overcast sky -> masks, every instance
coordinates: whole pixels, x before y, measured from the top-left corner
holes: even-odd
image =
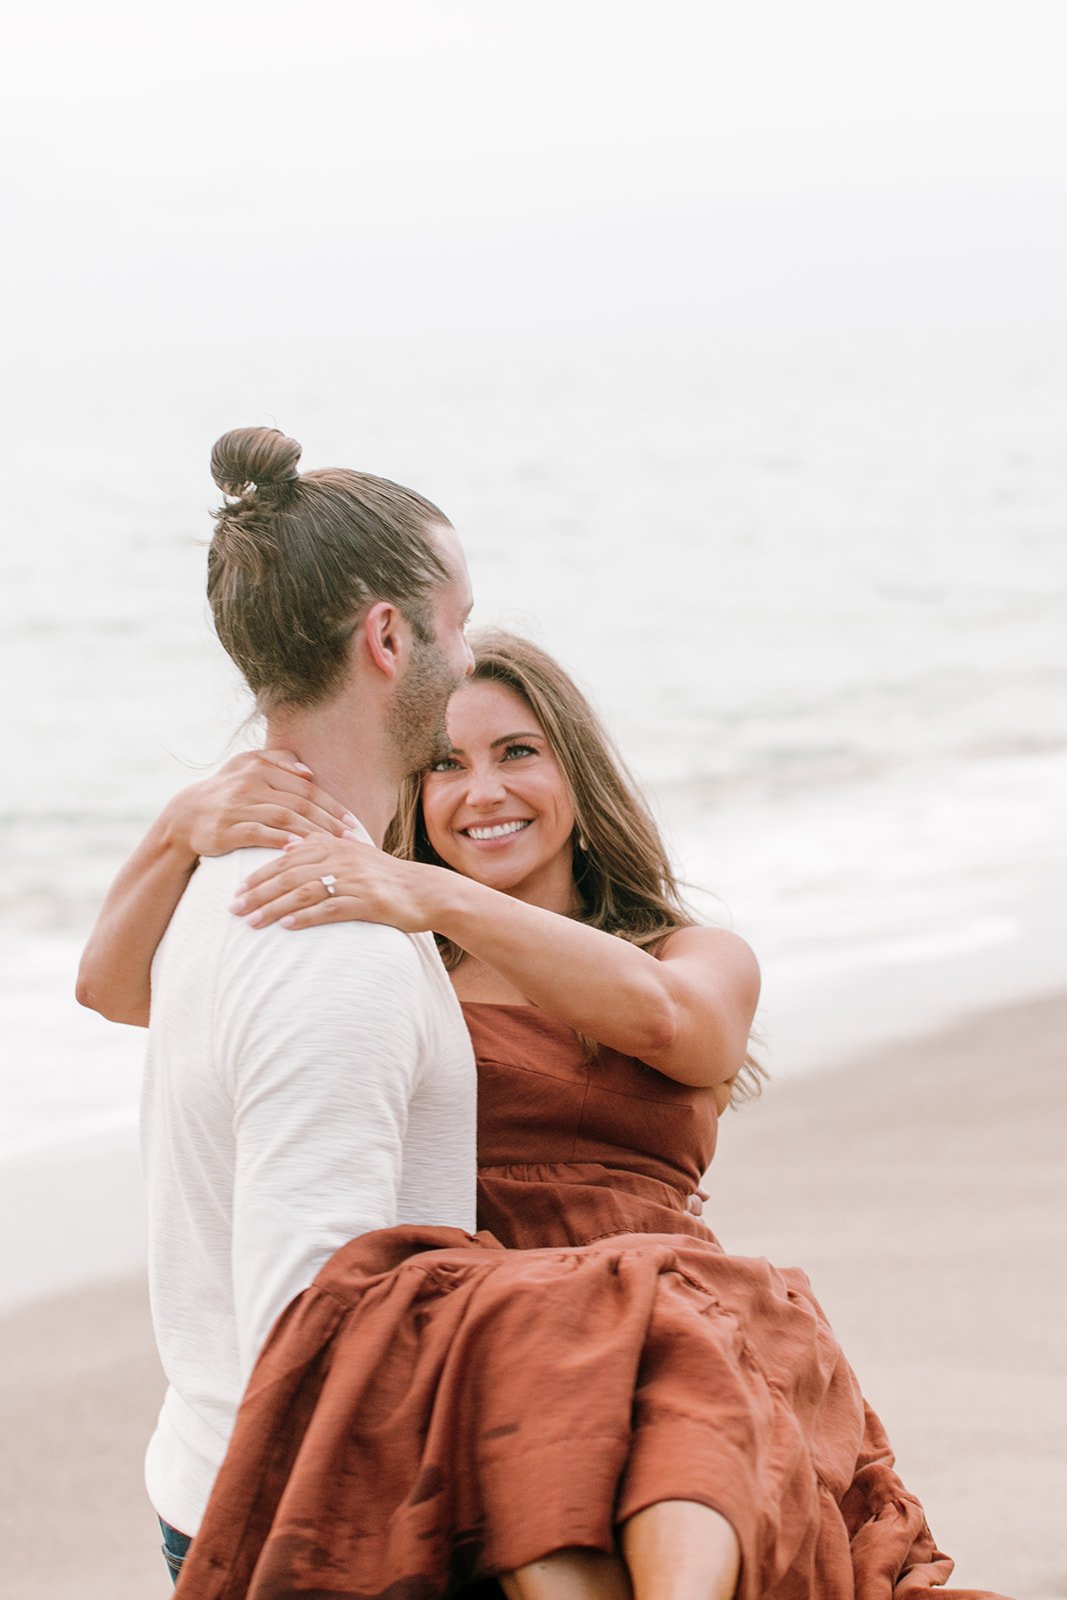
[[[644,321],[1054,319],[1061,324],[1067,257],[1067,10],[1061,0],[900,0],[875,6],[848,0],[626,4],[576,0],[416,0],[406,3],[181,0],[167,9],[135,0],[44,0],[9,23],[0,88],[7,322],[33,332],[144,326],[178,328],[391,327]]]

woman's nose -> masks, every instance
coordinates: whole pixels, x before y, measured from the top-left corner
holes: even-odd
[[[467,802],[474,806],[485,806],[495,804],[504,797],[506,791],[499,769],[494,764],[484,767],[472,768],[468,775]]]

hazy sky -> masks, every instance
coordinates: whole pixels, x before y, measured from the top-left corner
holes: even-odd
[[[275,322],[389,326],[675,318],[699,320],[1057,315],[1067,277],[1067,7],[1058,0],[933,0],[872,6],[816,0],[746,5],[417,0],[403,4],[186,1],[167,9],[113,0],[89,7],[62,0],[22,10],[6,49],[2,101],[8,316],[43,329],[134,322],[267,328]]]
[[[655,321],[914,322],[980,318],[1061,322],[1067,259],[1067,10],[1061,0],[905,0],[877,6],[827,0],[642,5],[556,0],[520,7],[501,0],[417,0],[401,3],[184,0],[165,9],[134,0],[20,6],[0,72],[7,323],[37,333],[128,327],[271,330]]]

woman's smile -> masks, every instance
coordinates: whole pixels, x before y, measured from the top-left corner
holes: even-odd
[[[495,822],[491,824],[484,823],[474,824],[457,830],[462,837],[478,845],[493,847],[501,847],[509,844],[530,827],[535,819],[525,818],[513,820]]]

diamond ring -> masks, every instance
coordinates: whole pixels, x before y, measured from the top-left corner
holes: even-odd
[[[330,873],[321,877],[320,881],[322,882],[326,890],[327,895],[332,896],[336,894],[336,877]]]

